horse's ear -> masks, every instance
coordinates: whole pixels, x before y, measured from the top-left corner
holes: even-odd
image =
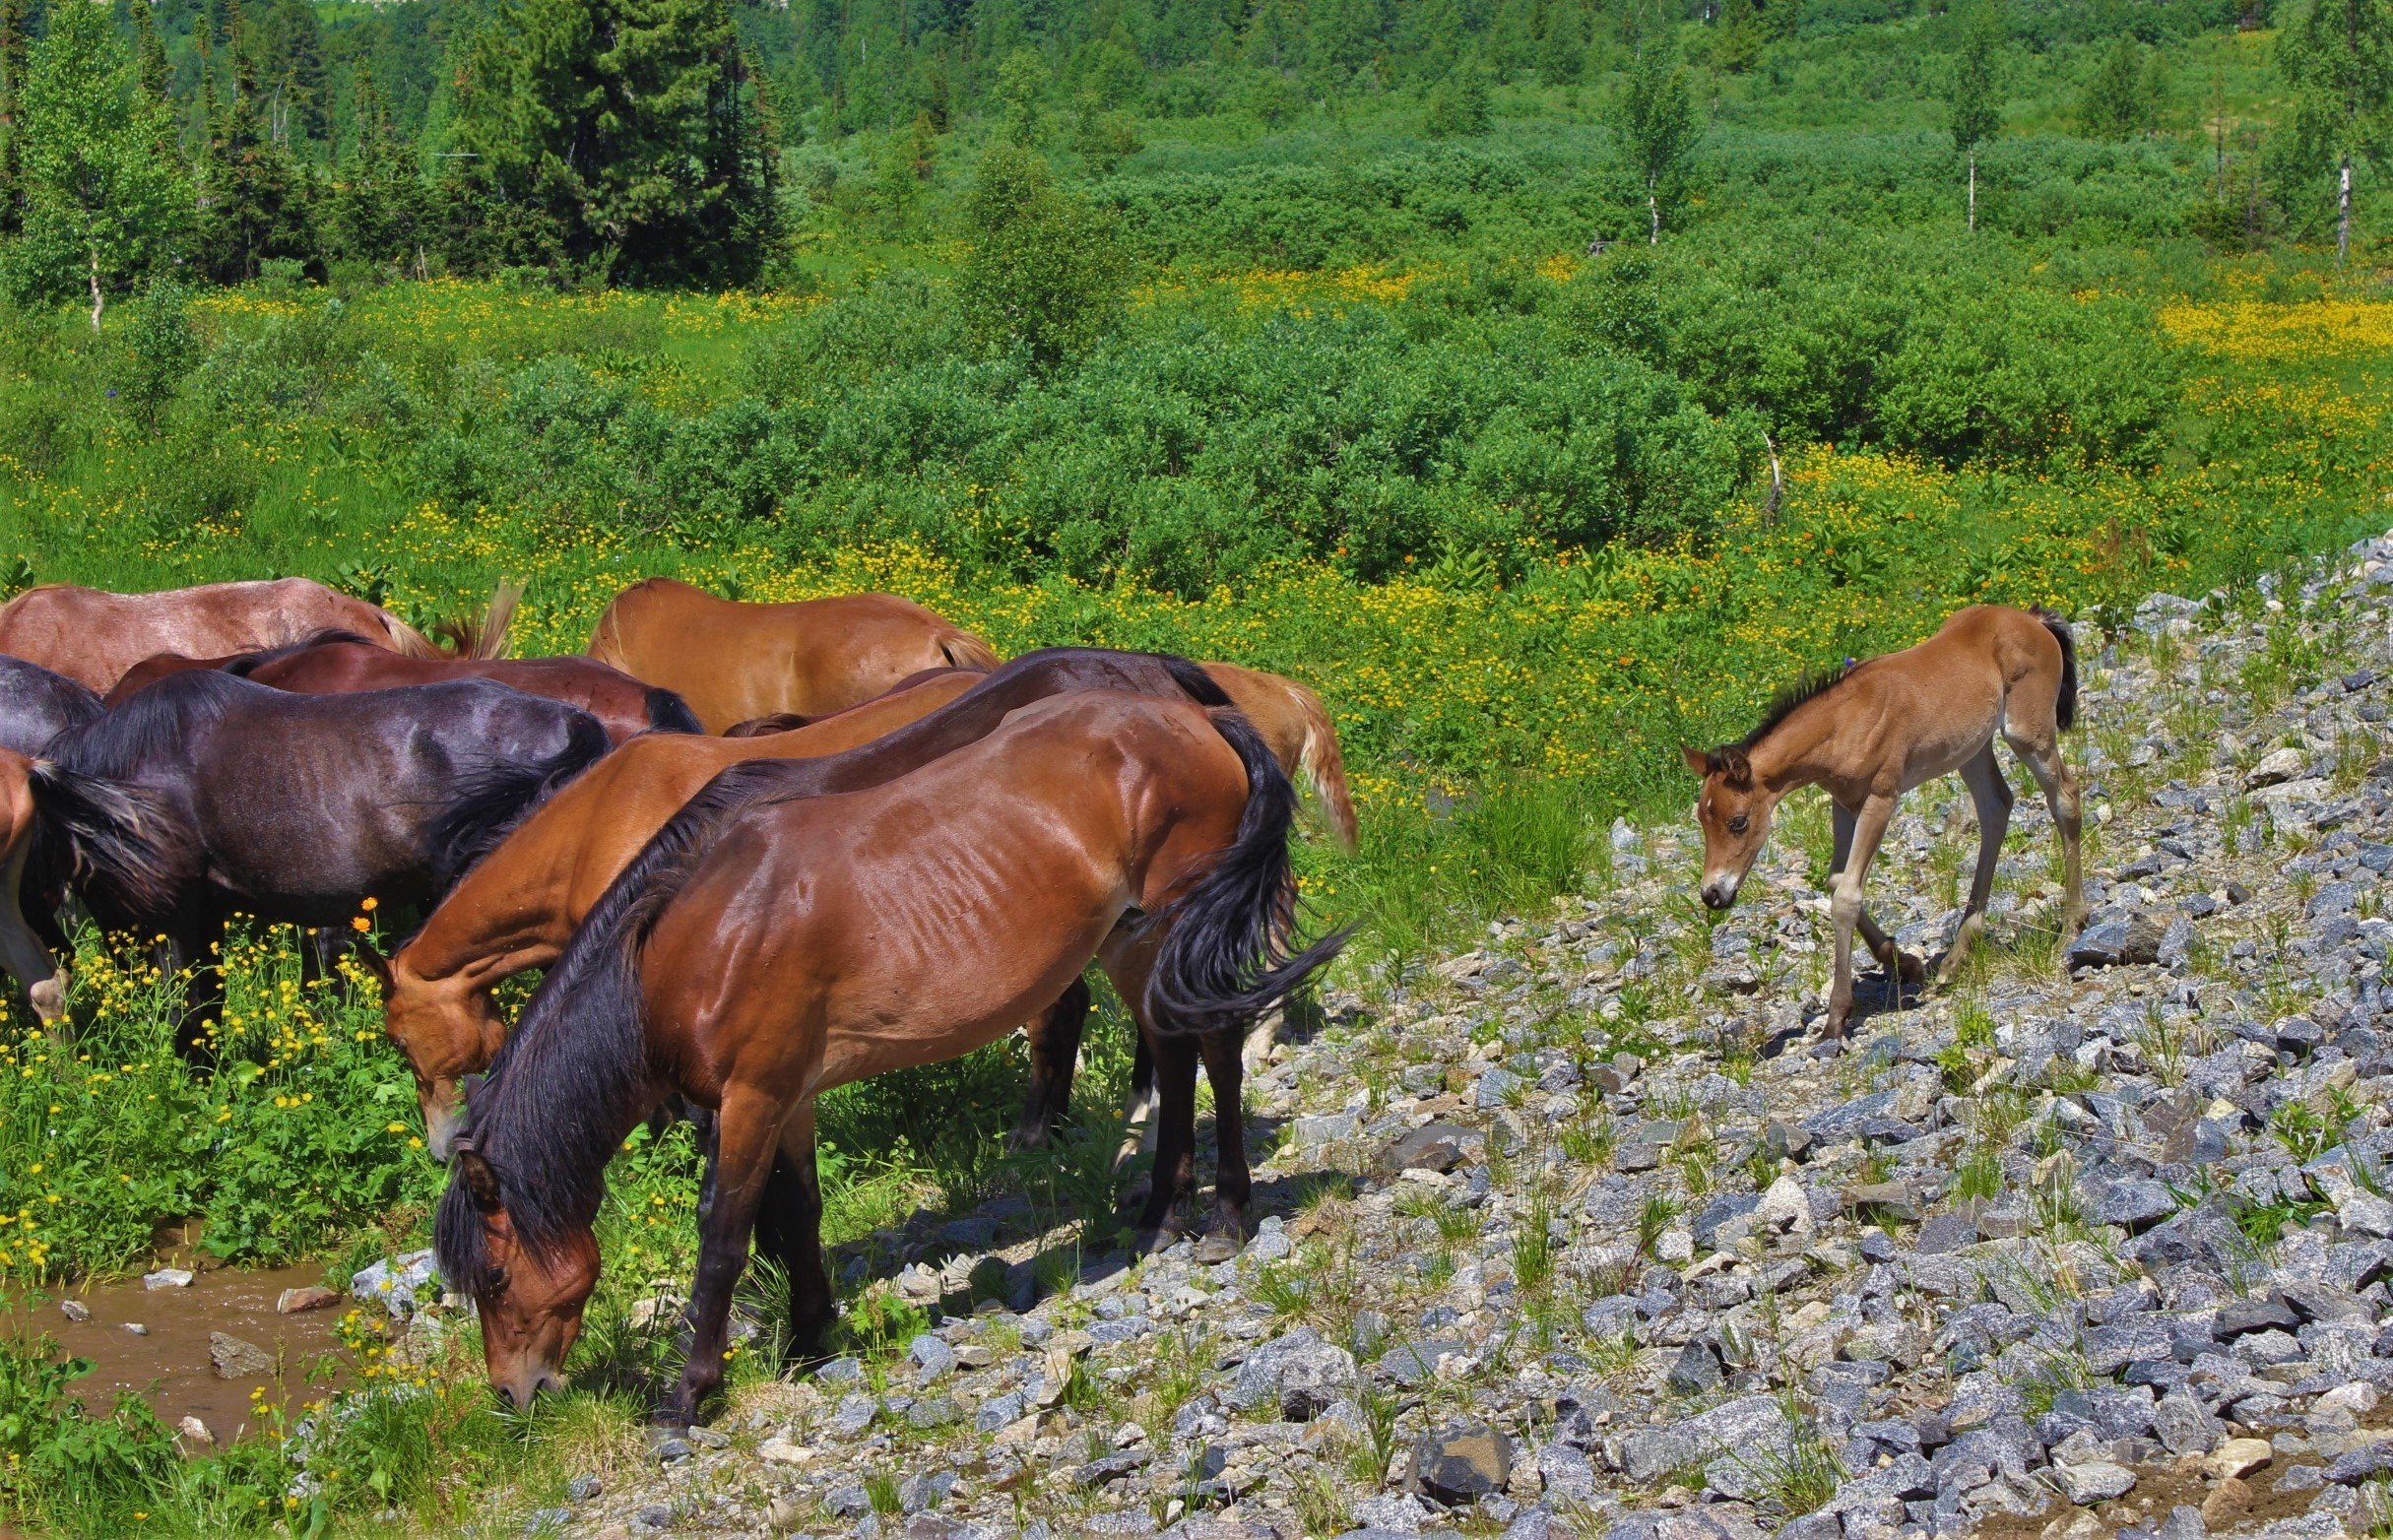
[[[501,1208],[499,1187],[495,1172],[474,1147],[470,1136],[457,1138],[452,1147],[452,1168],[462,1179],[479,1211],[486,1216],[499,1212]]]
[[[370,941],[361,937],[354,943],[353,950],[359,963],[374,976],[387,995],[392,987],[393,977],[390,962]]]
[[[1752,784],[1752,771],[1749,758],[1743,749],[1732,745],[1725,745],[1714,752],[1729,787],[1740,791],[1748,789]]]
[[[1707,777],[1711,770],[1711,760],[1706,751],[1682,744],[1680,751],[1684,762],[1689,770],[1699,778]]]

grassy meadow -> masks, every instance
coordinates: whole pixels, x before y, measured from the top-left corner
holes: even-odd
[[[974,127],[901,199],[875,171],[890,135],[824,137],[791,152],[798,231],[776,287],[751,293],[639,292],[513,280],[395,282],[362,267],[200,290],[162,286],[95,329],[74,308],[0,307],[0,579],[135,589],[303,572],[425,621],[476,607],[501,577],[527,583],[517,652],[578,651],[611,595],[651,572],[759,601],[883,588],[917,599],[1011,651],[1067,642],[1156,649],[1275,669],[1317,687],[1335,715],[1364,818],[1359,855],[1309,843],[1301,863],[1317,920],[1360,927],[1340,977],[1382,989],[1477,927],[1601,877],[1612,817],[1677,817],[1687,791],[1675,748],[1737,735],[1778,685],[1845,658],[1909,644],[1967,603],[2047,604],[2099,648],[2149,591],[2201,595],[2384,530],[2393,435],[2393,313],[2367,241],[2345,272],[2280,217],[2255,240],[2217,162],[2277,114],[2270,32],[2187,29],[2155,50],[2177,85],[2151,132],[2117,143],[2077,137],[2077,81],[2102,43],[2061,7],[2021,8],[2045,36],[2007,79],[2007,132],[1980,153],[1980,230],[1969,235],[1935,96],[1948,20],[1895,6],[1797,33],[1743,73],[1705,72],[1703,179],[1659,247],[1585,245],[1642,231],[1643,200],[1604,122],[1611,85],[1497,84],[1489,133],[1429,139],[1413,92],[1357,93],[1261,114],[1211,100],[1140,117],[1141,148],[1103,171],[1056,158],[1131,264],[1102,333],[1060,360],[985,346],[956,290]],[[171,1053],[171,982],[87,932],[74,962],[76,1036],[46,1040],[14,1001],[0,1020],[0,1290],[42,1292],[141,1268],[161,1220],[198,1219],[205,1250],[229,1262],[322,1259],[329,1277],[421,1244],[440,1185],[369,982],[304,984],[287,936],[241,934],[229,945],[226,1071],[196,1081]],[[45,1533],[512,1532],[574,1472],[626,1468],[672,1343],[629,1322],[650,1279],[687,1274],[698,1164],[680,1130],[626,1146],[602,1225],[608,1270],[571,1391],[519,1418],[493,1409],[470,1333],[395,1356],[360,1317],[335,1413],[189,1460],[141,1403],[68,1411],[74,1381],[34,1341],[0,1345],[0,1518]],[[1108,1001],[1060,1150],[1004,1153],[1024,1070],[1017,1046],[838,1093],[822,1116],[831,1240],[1018,1190],[1102,1251],[1117,1244],[1108,1159],[1129,1058],[1124,1020]],[[877,1258],[848,1279],[851,1345],[879,1366],[916,1326]]]

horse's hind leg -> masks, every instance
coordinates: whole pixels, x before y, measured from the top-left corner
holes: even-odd
[[[722,1386],[733,1290],[746,1262],[752,1234],[789,1115],[769,1098],[736,1084],[725,1092],[717,1125],[716,1193],[700,1225],[700,1251],[691,1290],[692,1342],[679,1383],[661,1415],[666,1422],[686,1427],[702,1401]]]
[[[175,917],[156,949],[159,966],[168,977],[187,971],[182,1014],[177,1024],[175,1040],[178,1054],[196,1070],[212,1073],[219,1060],[225,986],[221,948],[226,924],[220,914]]]
[[[813,1103],[807,1102],[794,1114],[784,1129],[759,1209],[754,1237],[755,1251],[782,1266],[789,1288],[790,1350],[793,1361],[808,1362],[821,1355],[838,1313],[819,1240],[823,1207],[816,1161]]]
[[[1852,940],[1856,927],[1862,923],[1862,894],[1865,877],[1895,806],[1895,798],[1872,796],[1855,815],[1849,845],[1832,885],[1832,915],[1835,926],[1835,979],[1822,1035],[1830,1040],[1843,1037],[1853,999]],[[1897,968],[1901,953],[1879,932],[1883,947],[1873,946],[1891,973]]]
[[[1986,910],[2014,797],[1997,761],[1990,738],[1988,743],[1959,771],[1974,802],[1980,836],[1980,845],[1970,898],[1953,941],[1939,969],[1939,982],[1948,982],[1957,973],[1982,931]]]
[[[1077,977],[1039,1019],[1025,1027],[1030,1059],[1030,1076],[1023,1114],[1008,1142],[1016,1149],[1044,1148],[1067,1109],[1091,995],[1085,976]]]
[[[1196,1250],[1196,1260],[1203,1265],[1229,1260],[1243,1248],[1252,1183],[1246,1152],[1242,1087],[1244,1035],[1236,1028],[1208,1031],[1198,1042],[1213,1096],[1217,1146],[1216,1194],[1212,1225]]]
[[[2037,781],[2054,820],[2064,859],[2064,894],[2061,935],[2064,943],[2074,934],[2085,914],[2082,867],[2082,809],[2077,782],[2061,752],[2048,709],[2037,722],[2005,721],[2004,738]]]
[[[1161,1251],[1171,1241],[1168,1227],[1180,1196],[1194,1185],[1195,1084],[1199,1046],[1192,1035],[1184,1033],[1152,1033],[1159,1106],[1156,1152],[1150,1177],[1150,1189],[1137,1224],[1143,1251]]]
[[[1904,984],[1918,984],[1925,981],[1925,968],[1918,959],[1901,951],[1890,936],[1869,917],[1865,909],[1856,914],[1855,927],[1868,951],[1884,966],[1890,977]],[[1842,872],[1851,853],[1856,816],[1840,803],[1832,802],[1835,843],[1832,859],[1832,872]]]

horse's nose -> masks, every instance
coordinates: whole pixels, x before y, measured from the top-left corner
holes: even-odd
[[[1732,904],[1735,896],[1735,886],[1722,879],[1714,879],[1705,883],[1701,890],[1701,899],[1707,907],[1714,910],[1724,910]]]

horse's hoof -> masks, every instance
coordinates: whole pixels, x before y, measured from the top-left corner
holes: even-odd
[[[1216,1231],[1205,1236],[1196,1248],[1195,1260],[1200,1265],[1214,1265],[1234,1259],[1244,1250],[1241,1239],[1227,1233]]]
[[[1180,1238],[1172,1227],[1167,1225],[1150,1228],[1141,1228],[1134,1235],[1134,1251],[1144,1255],[1160,1255],[1177,1244]]]
[[[1901,951],[1896,954],[1896,965],[1894,971],[1902,984],[1915,986],[1923,984],[1927,978],[1927,972],[1920,958]]]

